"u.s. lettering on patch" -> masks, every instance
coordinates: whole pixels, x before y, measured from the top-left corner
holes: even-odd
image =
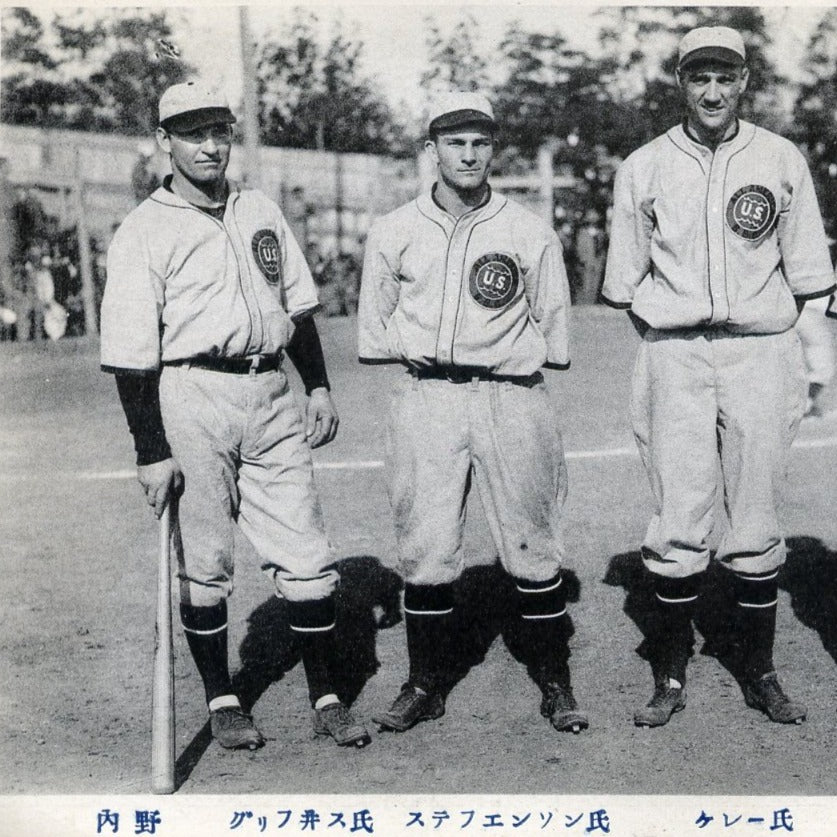
[[[755,240],[766,234],[772,227],[777,215],[776,208],[776,201],[771,191],[762,185],[749,185],[743,187],[735,192],[728,202],[726,213],[726,221],[731,230],[737,235],[747,240]]]
[[[262,229],[255,233],[252,240],[252,249],[257,265],[270,284],[278,284],[281,275],[280,264],[279,242],[275,233],[272,229]]]
[[[473,299],[481,306],[490,309],[499,309],[508,304],[515,296],[518,287],[520,271],[516,262],[511,256],[501,253],[489,253],[477,259],[471,267],[469,278],[469,290]]]

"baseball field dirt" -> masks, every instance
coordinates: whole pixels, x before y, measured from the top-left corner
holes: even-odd
[[[800,726],[778,726],[747,706],[727,663],[729,590],[721,570],[711,571],[698,618],[686,709],[662,729],[636,729],[631,713],[650,697],[651,681],[642,643],[649,596],[637,555],[650,512],[650,490],[632,441],[627,414],[628,386],[637,340],[624,314],[588,307],[574,312],[572,369],[546,375],[563,430],[570,482],[565,531],[575,634],[571,641],[575,694],[591,718],[590,729],[578,736],[556,734],[538,712],[539,692],[515,658],[509,582],[498,569],[477,499],[471,499],[467,532],[468,569],[459,590],[461,677],[450,695],[445,716],[403,734],[377,733],[369,715],[392,700],[407,672],[391,519],[384,487],[383,438],[392,368],[361,368],[357,363],[353,318],[335,318],[319,322],[341,422],[337,440],[314,455],[330,537],[343,561],[338,613],[346,695],[374,733],[366,749],[346,750],[313,735],[304,677],[278,600],[245,542],[240,543],[230,615],[231,662],[237,683],[268,743],[260,752],[225,752],[210,740],[201,686],[180,630],[175,628],[177,794],[580,794],[835,795],[837,786],[833,761],[837,737],[837,516],[837,417],[804,420],[789,468],[784,509],[790,556],[781,574],[776,657],[787,690],[808,705],[808,721]],[[132,445],[111,377],[99,371],[96,341],[64,340],[57,343],[0,344],[0,582],[3,602],[0,644],[0,794],[143,794],[149,791],[151,668],[154,638],[156,526],[134,478]]]

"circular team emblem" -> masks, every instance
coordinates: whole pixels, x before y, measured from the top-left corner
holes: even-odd
[[[258,267],[270,284],[278,284],[280,277],[279,244],[275,232],[270,229],[263,229],[255,233],[252,240],[252,248]]]
[[[727,205],[726,216],[727,224],[734,233],[747,240],[755,240],[761,237],[771,229],[776,218],[776,201],[770,190],[763,186],[757,185],[749,185],[741,188],[731,197]]]
[[[472,298],[481,306],[490,309],[498,309],[504,307],[514,298],[519,282],[519,269],[517,263],[510,255],[499,253],[491,253],[480,257],[472,266],[469,278],[469,288]]]

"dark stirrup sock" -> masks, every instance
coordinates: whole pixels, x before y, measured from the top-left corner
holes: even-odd
[[[752,574],[733,573],[733,586],[737,607],[737,627],[745,676],[753,681],[774,670],[773,652],[778,596],[778,569],[766,573]]]
[[[207,703],[218,697],[234,694],[229,672],[227,650],[227,602],[224,600],[213,606],[201,607],[180,603],[181,623],[193,658],[204,685]]]
[[[324,599],[287,602],[290,627],[299,645],[307,681],[310,701],[313,707],[324,696],[335,694],[334,672],[337,656],[334,630],[335,626],[335,603],[332,595]]]
[[[428,693],[441,689],[451,669],[452,627],[454,609],[453,588],[452,584],[428,585],[416,585],[407,583],[405,587],[404,604],[409,664],[408,683]]]

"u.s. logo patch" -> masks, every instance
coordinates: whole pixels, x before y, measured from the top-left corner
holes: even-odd
[[[280,263],[279,242],[274,231],[270,229],[262,229],[255,233],[252,240],[252,249],[257,264],[269,284],[277,284],[281,278]]]
[[[776,218],[776,201],[771,191],[762,185],[749,185],[741,188],[730,198],[726,211],[726,221],[731,230],[740,237],[752,241],[761,237],[771,229]]]
[[[514,297],[518,288],[520,271],[516,262],[511,256],[501,253],[491,253],[478,258],[471,267],[469,278],[469,290],[472,297],[480,306],[490,309],[499,309],[508,304]]]

